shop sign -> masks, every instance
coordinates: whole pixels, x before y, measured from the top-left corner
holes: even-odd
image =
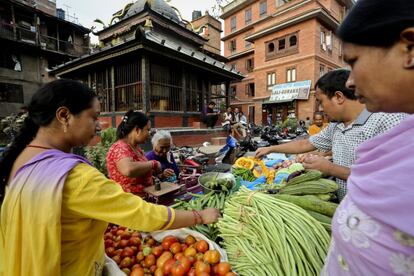
[[[308,100],[311,84],[310,79],[305,81],[296,82],[280,84],[273,86],[272,90],[272,94],[267,102],[283,102],[292,101],[297,99],[304,100]]]

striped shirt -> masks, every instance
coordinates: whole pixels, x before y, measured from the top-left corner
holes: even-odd
[[[401,113],[371,113],[367,110],[363,110],[355,121],[347,126],[345,126],[343,122],[330,123],[327,127],[317,134],[309,138],[310,143],[319,150],[324,151],[332,151],[333,157],[333,163],[345,167],[349,168],[355,163],[356,157],[356,149],[361,143],[369,139],[387,131],[400,123],[403,119],[407,118],[407,114]],[[347,190],[346,181],[338,178],[336,180],[340,187],[337,194],[339,200],[342,200],[345,195]]]

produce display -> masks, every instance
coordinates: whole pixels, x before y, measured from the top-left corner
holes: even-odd
[[[176,276],[184,276],[182,275],[197,276],[213,275],[224,276],[232,276],[236,275],[232,270],[231,265],[227,262],[220,261],[221,255],[219,251],[210,247],[208,242],[204,240],[197,240],[193,235],[188,235],[182,240],[172,235],[165,236],[162,240],[158,241],[151,235],[145,236],[138,232],[130,230],[124,227],[112,226],[108,226],[107,231],[104,236],[105,249],[106,255],[114,260],[119,267],[126,275],[135,276],[150,276],[148,275],[161,276],[167,275]]]
[[[303,171],[304,167],[300,163],[296,163],[291,160],[286,160],[282,162],[273,162],[273,164],[269,166],[262,160],[251,157],[239,157],[233,166],[232,173],[236,176],[241,177],[243,181],[250,182],[253,184],[267,184],[271,185],[274,184],[281,185],[285,183],[290,174],[294,174],[298,171]]]
[[[305,170],[303,165],[292,160],[279,161],[260,160],[250,157],[241,157],[233,164],[232,173],[209,172],[201,175],[197,180],[203,190],[203,194],[186,193],[192,200],[176,200],[172,208],[187,210],[200,210],[211,207],[220,209],[223,216],[217,224],[197,225],[190,228],[192,235],[183,235],[177,236],[163,231],[163,236],[152,235],[135,232],[122,227],[110,226],[105,234],[105,252],[119,267],[126,275],[173,275],[217,275],[221,276],[242,275],[276,275],[304,275],[319,275],[326,256],[330,240],[331,223],[337,204],[332,202],[339,187],[335,181],[323,178],[322,173],[314,170]],[[219,243],[221,247],[213,242]]]
[[[258,191],[251,191],[242,186],[239,191],[229,198],[225,205],[223,217],[218,223],[220,235],[223,239],[222,245],[226,249],[230,264],[239,275],[301,275],[306,276],[319,274],[328,250],[330,237],[321,224],[302,208],[296,205]]]
[[[194,197],[189,202],[181,200],[176,200],[177,203],[172,206],[175,209],[192,210],[201,210],[209,207],[223,210],[227,200],[234,192],[238,190],[239,186],[238,182],[234,180],[234,178],[231,174],[219,173],[221,174],[214,173],[207,173],[199,177],[200,184],[212,190],[210,192],[203,194],[190,194]],[[211,240],[219,243],[219,232],[217,227],[214,223],[209,225],[197,225],[190,228],[201,233]]]
[[[322,178],[322,173],[314,170],[307,171],[298,171],[295,177],[289,179],[286,184],[282,186],[277,194],[273,195],[277,198],[294,204],[304,209],[313,217],[320,222],[323,227],[330,233],[331,231],[331,221],[338,204],[329,201],[335,198],[334,192],[338,190],[339,188],[338,184],[334,181],[328,179]]]

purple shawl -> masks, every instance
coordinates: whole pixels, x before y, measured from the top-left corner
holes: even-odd
[[[62,194],[68,172],[80,162],[90,164],[87,160],[79,156],[62,152],[58,150],[48,150],[39,154],[20,168],[7,187],[5,196],[1,211],[1,246],[0,250],[7,252],[0,263],[3,265],[4,275],[60,275],[61,255],[61,216]]]
[[[399,125],[384,134],[365,142],[358,148],[357,155],[357,160],[355,164],[351,169],[351,174],[348,180],[348,195],[353,202],[364,212],[380,222],[391,226],[414,237],[414,219],[412,213],[414,209],[414,115],[411,115]]]

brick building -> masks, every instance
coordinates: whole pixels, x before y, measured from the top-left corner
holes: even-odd
[[[231,83],[231,105],[241,107],[250,120],[260,124],[266,122],[267,114],[272,114],[272,122],[276,123],[285,120],[289,114],[293,114],[299,119],[304,119],[313,115],[319,108],[314,95],[314,84],[319,77],[328,71],[345,66],[342,55],[342,47],[341,43],[334,33],[348,10],[354,4],[354,0],[235,0],[224,7],[221,17],[224,21],[224,56],[229,59],[228,65],[246,76],[243,81]]]
[[[0,41],[1,45],[0,56],[0,118],[18,112],[21,106],[27,104],[33,94],[42,84],[51,80],[48,73],[49,68],[78,57],[89,52],[89,29],[83,27],[56,16],[56,5],[54,1],[42,0],[34,1],[0,0]]]

